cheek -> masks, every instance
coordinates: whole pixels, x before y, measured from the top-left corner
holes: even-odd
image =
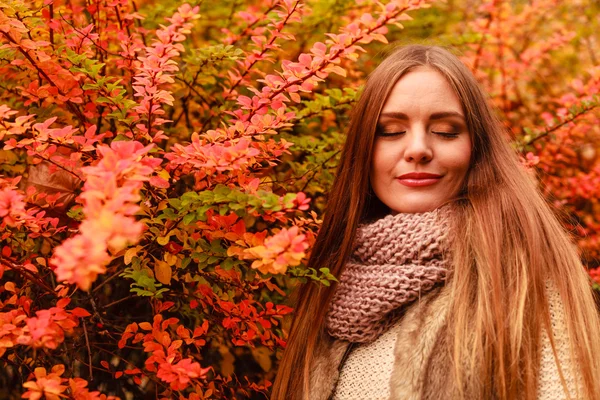
[[[453,151],[447,153],[446,162],[447,166],[453,170],[456,174],[464,176],[468,170],[470,166],[471,160],[471,147],[470,143],[465,143],[453,149]]]
[[[370,170],[370,178],[372,182],[376,182],[388,176],[393,169],[395,165],[396,161],[394,156],[394,152],[389,148],[392,146],[384,146],[376,143],[373,154],[372,164]]]

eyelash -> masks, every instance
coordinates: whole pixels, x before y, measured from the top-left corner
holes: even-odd
[[[400,135],[405,133],[405,131],[395,132],[384,132],[379,130],[376,132],[376,136],[386,137],[390,137]]]
[[[449,139],[453,139],[458,137],[459,133],[453,132],[432,132],[434,133],[442,136]]]
[[[459,133],[453,132],[446,132],[432,131],[432,133],[439,135],[447,139],[453,139],[458,137]],[[386,137],[391,137],[400,135],[406,133],[405,131],[393,132],[385,132],[379,131],[378,133],[377,131],[377,136]]]

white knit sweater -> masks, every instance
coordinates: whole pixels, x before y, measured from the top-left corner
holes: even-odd
[[[373,342],[355,347],[348,357],[342,368],[333,400],[386,400],[390,398],[390,381],[394,365],[394,351],[401,320]],[[572,399],[576,399],[576,382],[571,371],[571,361],[563,308],[558,293],[554,290],[549,290],[550,313],[557,355]],[[539,400],[562,400],[567,398],[560,380],[558,369],[547,332],[544,332],[541,341],[541,355],[538,396]]]

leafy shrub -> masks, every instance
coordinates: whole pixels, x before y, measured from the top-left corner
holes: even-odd
[[[341,145],[348,113],[374,60],[362,54],[367,43],[374,53],[389,39],[431,37],[458,47],[492,97],[513,135],[515,145],[574,231],[590,268],[598,267],[600,208],[598,96],[600,89],[595,19],[572,11],[557,1],[537,0],[526,4],[492,1],[472,5],[438,4],[431,8],[428,0],[356,1],[312,1],[287,0],[207,2],[193,5],[119,0],[13,0],[0,3],[0,142],[1,287],[0,292],[0,379],[4,398],[86,399],[159,397],[183,399],[265,397],[275,373],[278,352],[284,347],[290,309],[287,295],[299,281],[328,285],[335,280],[326,267],[310,271],[304,264],[316,234]],[[589,18],[585,30],[569,31],[582,18]],[[587,46],[589,61],[578,55]]]

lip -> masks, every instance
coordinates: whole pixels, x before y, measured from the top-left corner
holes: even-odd
[[[442,177],[442,175],[423,172],[410,172],[412,173],[408,173],[398,176],[397,179],[438,179]]]
[[[398,181],[405,186],[412,187],[419,187],[432,185],[438,182],[442,177],[441,175],[422,172],[411,172],[397,177]]]

